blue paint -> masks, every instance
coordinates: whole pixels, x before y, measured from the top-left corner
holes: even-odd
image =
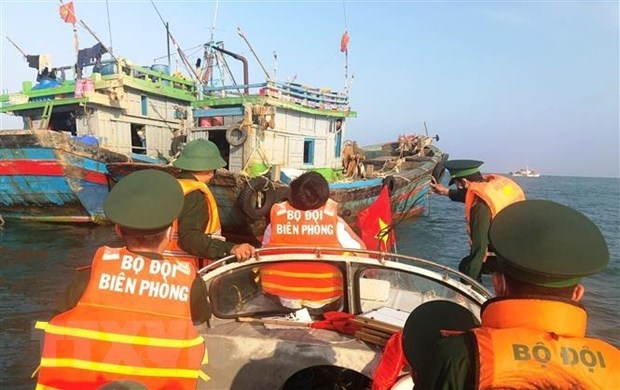
[[[0,187],[4,188],[0,193],[0,204],[7,206],[14,205],[35,205],[39,206],[48,204],[60,206],[77,200],[64,177],[52,176],[32,176],[17,175],[13,176],[0,176]]]
[[[89,158],[77,155],[71,154],[65,154],[66,161],[63,165],[67,165],[79,167],[91,171],[93,171],[105,174],[107,173],[107,169],[106,164],[96,160]]]
[[[368,187],[377,185],[381,185],[383,178],[372,178],[374,179],[361,180],[357,180],[352,182],[348,182],[330,183],[329,185],[330,189],[338,189],[338,190],[342,189],[355,188]]]
[[[40,160],[56,160],[56,156],[53,149],[45,148],[20,148],[18,149],[0,149],[0,159],[10,160],[11,159],[17,159]]]

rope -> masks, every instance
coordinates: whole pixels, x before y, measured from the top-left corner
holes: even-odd
[[[112,33],[111,28],[110,17],[108,0],[106,0],[106,8],[107,12],[108,26],[110,41],[110,50],[113,50]]]

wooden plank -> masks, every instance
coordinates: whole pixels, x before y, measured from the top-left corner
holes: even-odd
[[[362,325],[362,326],[388,333],[394,333],[401,330],[400,327],[381,322],[376,320],[358,316],[352,321],[355,323]]]
[[[382,346],[386,345],[388,341],[388,339],[369,334],[365,333],[361,331],[359,331],[355,333],[355,337],[368,342]]]

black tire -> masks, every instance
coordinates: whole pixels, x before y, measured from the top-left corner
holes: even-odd
[[[260,176],[252,179],[245,185],[238,197],[238,204],[242,212],[249,218],[253,220],[258,220],[269,215],[271,208],[275,202],[276,192],[270,184],[267,178]],[[261,199],[261,206],[258,205],[258,200]]]
[[[395,190],[395,187],[396,185],[394,177],[390,175],[385,177],[382,182],[382,186],[386,186],[388,190],[388,193],[390,197],[392,196]]]
[[[226,132],[225,137],[227,142],[232,146],[239,146],[243,144],[246,140],[248,136],[247,132],[242,127],[240,122],[229,127]]]
[[[442,160],[438,162],[434,168],[432,173],[432,177],[436,180],[437,183],[441,183],[441,181],[445,172],[444,162],[448,159],[448,155],[444,154],[441,159]]]
[[[173,156],[178,155],[176,154],[180,152],[182,144],[186,143],[186,135],[181,135],[173,138],[171,145],[170,155]]]

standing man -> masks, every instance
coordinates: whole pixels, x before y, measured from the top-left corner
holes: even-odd
[[[126,244],[120,248],[102,246],[96,252],[91,266],[78,271],[76,281],[71,285],[66,297],[65,311],[51,319],[49,323],[37,322],[36,327],[46,332],[41,361],[38,371],[38,388],[61,389],[98,389],[113,382],[126,380],[147,388],[196,388],[198,378],[208,379],[200,369],[205,353],[204,341],[194,328],[192,320],[204,323],[210,316],[205,285],[192,264],[174,259],[164,259],[162,253],[170,235],[170,226],[183,207],[183,193],[175,178],[165,172],[154,170],[144,170],[130,174],[113,187],[104,204],[104,212]]]
[[[263,247],[288,246],[315,246],[337,248],[365,249],[365,244],[361,240],[338,214],[338,204],[329,198],[330,191],[327,180],[317,172],[309,171],[292,181],[290,185],[291,193],[290,200],[272,205],[269,224],[266,229],[263,240]],[[300,262],[293,264],[282,264],[266,265],[261,267],[261,283],[264,291],[280,298],[280,303],[288,308],[297,309],[307,307],[315,309],[324,307],[332,303],[335,309],[342,295],[343,283],[342,274],[338,268],[325,262],[317,261],[315,262]]]
[[[620,389],[620,351],[615,347],[599,339],[586,337],[587,314],[580,301],[586,291],[580,281],[582,277],[597,273],[605,269],[609,260],[609,252],[601,231],[584,215],[568,207],[547,200],[528,200],[510,205],[500,212],[491,224],[489,237],[498,257],[498,270],[492,278],[497,297],[486,302],[481,311],[481,326],[463,335],[444,337],[431,348],[418,372],[415,389],[492,389]]]
[[[450,160],[445,163],[445,168],[449,171],[451,178],[449,185],[456,184],[457,190],[450,190],[438,183],[431,183],[431,192],[448,196],[451,200],[465,202],[465,216],[471,248],[469,255],[462,259],[459,265],[459,270],[480,282],[484,264],[490,252],[488,237],[488,231],[492,220],[502,209],[511,204],[525,199],[523,191],[514,181],[499,175],[482,175],[478,169],[484,162],[473,160]],[[492,268],[492,264],[490,264],[488,268]]]
[[[165,252],[166,255],[192,262],[199,269],[213,260],[230,255],[235,255],[238,260],[246,260],[254,256],[255,248],[248,243],[238,244],[227,242],[221,233],[221,226],[216,201],[207,185],[215,175],[217,169],[222,168],[226,165],[217,147],[213,142],[203,139],[188,142],[172,165],[183,170],[177,177],[185,195],[185,200],[183,208],[178,218],[174,223],[170,243]]]

